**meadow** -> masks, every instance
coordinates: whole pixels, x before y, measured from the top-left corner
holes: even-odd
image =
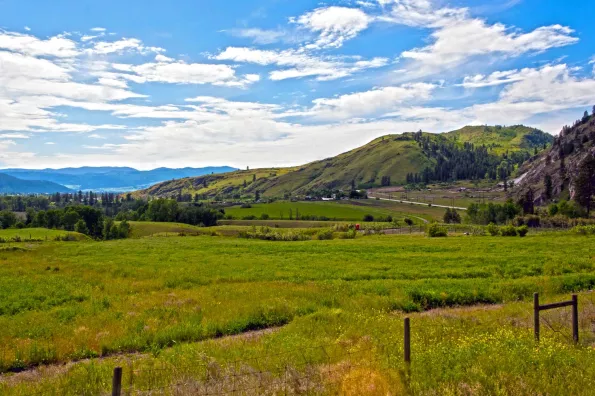
[[[567,297],[571,292],[592,290],[595,283],[595,246],[590,238],[563,233],[547,233],[518,238],[455,236],[433,239],[418,235],[362,236],[352,240],[274,242],[213,236],[151,237],[101,242],[44,242],[24,251],[0,251],[0,371],[0,393],[22,394],[59,389],[58,394],[97,394],[108,390],[114,364],[129,364],[149,370],[134,377],[140,386],[148,381],[175,382],[179,377],[203,379],[202,366],[192,362],[214,359],[225,370],[225,363],[260,356],[281,356],[261,364],[295,364],[300,357],[315,367],[324,363],[316,353],[308,354],[308,348],[317,345],[351,351],[354,363],[373,362],[378,386],[405,387],[415,394],[525,394],[529,390],[548,394],[583,393],[595,384],[591,317],[582,318],[582,344],[577,348],[554,332],[537,346],[532,340],[530,300],[533,292],[540,292],[545,302]],[[412,315],[414,359],[409,377],[402,377],[402,316]],[[101,360],[76,363],[61,368],[52,364],[102,356]],[[349,373],[340,376],[339,390],[354,385]],[[228,337],[271,327],[277,330],[246,337]],[[331,362],[338,371],[349,358],[343,357]],[[147,373],[160,366],[181,368]],[[43,367],[22,373],[10,374],[39,365]],[[366,359],[352,352],[358,350],[366,351]],[[592,295],[583,295],[581,301],[593,300]]]
[[[270,219],[281,220],[290,220],[296,218],[296,213],[299,213],[300,218],[305,217],[324,217],[330,220],[347,221],[355,221],[362,222],[365,215],[371,215],[375,218],[385,218],[389,216],[401,221],[407,217],[419,224],[420,220],[415,216],[411,216],[405,211],[396,210],[395,206],[387,205],[375,200],[352,200],[350,201],[331,201],[325,202],[321,201],[301,202],[279,201],[271,203],[261,204],[252,204],[250,208],[243,208],[239,206],[230,207],[225,209],[226,214],[231,216],[235,219],[241,219],[251,216],[259,218],[265,213]]]

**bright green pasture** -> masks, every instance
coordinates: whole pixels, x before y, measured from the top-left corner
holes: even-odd
[[[290,220],[290,209],[292,212],[292,218],[296,219],[296,210],[300,216],[315,216],[320,217],[324,216],[332,220],[361,221],[365,215],[369,214],[375,217],[386,217],[390,215],[396,218],[402,218],[407,215],[393,210],[389,207],[377,207],[360,203],[359,201],[337,201],[323,202],[319,201],[307,202],[300,202],[278,201],[273,203],[263,204],[253,204],[251,208],[242,208],[238,206],[227,208],[225,209],[226,213],[237,219],[241,219],[247,216],[254,216],[259,217],[263,214],[268,214],[271,219],[281,219]]]
[[[59,236],[71,235],[75,237],[80,240],[89,239],[85,235],[74,232],[65,231],[61,230],[54,230],[43,228],[27,228],[25,229],[6,229],[0,230],[0,238],[7,239],[11,239],[18,236],[22,239],[44,239],[52,240]]]
[[[167,346],[280,325],[330,309],[369,312],[415,311],[436,307],[512,301],[529,298],[535,290],[553,294],[592,289],[595,284],[594,262],[595,246],[591,239],[565,234],[549,234],[515,238],[493,237],[452,237],[432,240],[422,236],[376,236],[345,240],[293,242],[274,242],[205,236],[131,239],[115,241],[48,243],[26,252],[0,251],[0,367],[4,370],[40,363],[58,362],[119,352],[158,351]]]

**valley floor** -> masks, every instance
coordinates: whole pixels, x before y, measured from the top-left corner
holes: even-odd
[[[595,284],[595,246],[590,238],[562,233],[547,233],[518,238],[457,236],[433,239],[418,235],[361,236],[353,240],[276,242],[212,236],[149,237],[105,242],[81,241],[28,243],[19,251],[0,251],[0,370],[0,393],[9,395],[40,394],[102,394],[110,390],[113,367],[123,366],[125,386],[143,394],[185,394],[235,392],[242,394],[264,393],[393,394],[588,394],[595,384],[595,296],[589,292]],[[580,344],[572,344],[568,309],[544,312],[541,343],[533,342],[531,297],[538,291],[544,303],[569,299],[571,292],[580,292]],[[409,368],[403,363],[403,317],[410,316],[412,324],[412,362]],[[257,333],[253,331],[271,328],[279,330]]]

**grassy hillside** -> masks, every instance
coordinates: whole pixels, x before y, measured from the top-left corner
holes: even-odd
[[[461,149],[466,143],[471,143],[476,147],[485,146],[489,155],[499,156],[507,152],[527,151],[532,153],[535,148],[543,149],[544,144],[552,142],[552,136],[532,128],[522,126],[502,127],[470,126],[459,130],[443,134],[422,133],[423,137],[430,143],[426,148],[417,140],[414,132],[380,137],[363,146],[337,156],[314,162],[298,167],[246,170],[223,174],[169,181],[138,192],[137,195],[148,195],[162,197],[169,197],[181,194],[199,194],[209,197],[227,197],[240,198],[247,195],[253,196],[257,191],[264,197],[282,197],[290,195],[306,195],[312,191],[343,189],[349,189],[353,183],[362,188],[381,185],[382,177],[389,176],[392,185],[405,184],[408,174],[423,172],[426,168],[435,169],[438,159],[445,155],[443,151],[437,152],[433,146],[453,145]]]
[[[550,144],[553,140],[552,136],[534,128],[528,127],[521,125],[507,127],[495,126],[467,126],[459,130],[450,132],[444,135],[459,143],[471,143],[475,145],[484,145],[497,154],[501,154],[507,151],[530,150],[536,148],[542,148],[544,144]]]

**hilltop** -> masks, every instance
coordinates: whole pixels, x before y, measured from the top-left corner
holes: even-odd
[[[243,195],[259,193],[264,196],[275,197],[311,194],[318,191],[357,188],[364,188],[420,182],[472,179],[482,179],[487,176],[496,179],[501,172],[505,172],[507,177],[519,165],[553,141],[553,136],[536,129],[523,126],[500,127],[470,126],[458,130],[441,134],[421,132],[388,135],[378,138],[363,146],[333,157],[292,168],[276,168],[238,171],[229,173],[168,181],[138,192],[137,195],[166,197],[182,194],[199,194],[207,197],[228,196],[239,198]],[[507,164],[504,171],[499,167],[504,160]]]
[[[47,181],[37,180],[24,180],[6,174],[0,173],[0,194],[11,194],[20,193],[24,194],[47,193],[51,193],[62,192],[60,193],[73,192],[68,188],[59,184]]]
[[[590,116],[586,113],[582,119],[576,121],[572,127],[565,126],[555,139],[551,148],[543,152],[538,156],[529,161],[519,169],[518,190],[519,194],[524,194],[531,188],[533,192],[535,203],[540,204],[552,199],[561,198],[566,199],[574,197],[575,184],[579,166],[583,159],[590,153],[595,154],[595,114]],[[546,177],[551,178],[551,194],[546,191]]]

